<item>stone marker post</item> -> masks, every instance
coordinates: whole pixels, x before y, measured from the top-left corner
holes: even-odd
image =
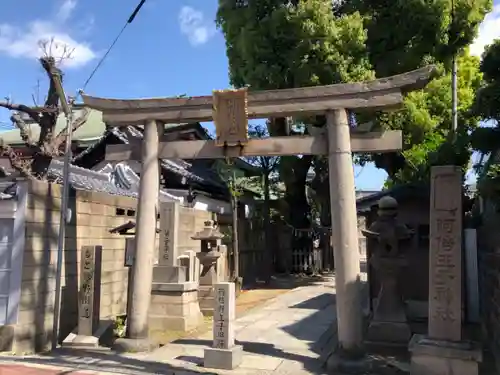
[[[429,278],[429,337],[435,339],[461,341],[462,290],[462,175],[460,170],[449,167],[441,167],[437,169],[433,167],[431,194],[430,225]]]
[[[414,335],[408,348],[412,354],[411,365],[411,375],[478,375],[478,362],[482,362],[482,353],[479,344],[461,340],[462,294],[462,221],[463,212],[462,207],[462,172],[459,167],[451,166],[438,166],[432,168],[431,175],[430,236],[429,269],[429,317],[428,336]]]
[[[180,254],[178,254],[178,241],[179,219],[179,202],[175,201],[169,202],[160,202],[160,238],[158,262],[158,266],[177,266],[177,259]]]
[[[101,257],[101,246],[84,246],[81,251],[80,278],[79,314],[78,323],[78,335],[85,336],[92,336],[97,329],[99,324],[100,296],[100,279]]]
[[[128,268],[128,272],[127,295],[127,304],[126,308],[127,316],[131,314],[131,303],[133,296],[133,292],[132,288],[134,275],[133,272],[133,265],[135,258],[135,238],[126,238],[124,266]]]
[[[213,347],[205,349],[204,356],[204,366],[208,368],[231,370],[239,366],[242,360],[242,346],[235,344],[234,319],[235,321],[235,284],[230,282],[216,283],[214,288],[215,294],[215,302],[213,320]]]
[[[81,251],[80,266],[80,279],[78,297],[78,323],[76,329],[63,339],[62,347],[85,348],[92,349],[99,346],[99,340],[109,326],[109,321],[100,322],[100,305],[101,283],[102,253],[102,246],[83,246]]]
[[[185,256],[187,256],[189,265],[188,274],[189,281],[193,282],[196,281],[195,276],[196,269],[195,268],[197,261],[196,255],[195,251],[191,250],[188,250],[184,252]]]

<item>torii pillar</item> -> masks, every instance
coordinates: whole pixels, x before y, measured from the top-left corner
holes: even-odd
[[[338,335],[339,350],[349,352],[349,354],[362,353],[363,335],[363,313],[361,300],[360,263],[357,226],[357,216],[355,190],[355,183],[349,125],[346,111],[344,109],[327,112],[328,150],[329,179],[332,232],[332,237],[335,260],[335,280]]]
[[[152,120],[144,124],[143,143],[141,149],[141,176],[140,180],[136,222],[135,251],[135,258],[132,269],[133,276],[132,281],[132,299],[129,303],[130,309],[130,314],[127,318],[127,324],[126,337],[115,341],[113,348],[117,350],[130,351],[148,351],[155,345],[149,340],[148,329],[148,314],[151,298],[151,292],[153,277],[154,253],[156,246],[157,209],[159,193],[159,175],[160,175],[158,154],[160,137],[163,133],[163,123]]]

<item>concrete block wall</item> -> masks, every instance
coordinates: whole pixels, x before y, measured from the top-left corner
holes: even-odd
[[[104,318],[124,314],[126,310],[127,282],[127,270],[124,266],[125,237],[108,231],[134,218],[137,200],[131,198],[79,191],[72,191],[70,196],[71,222],[66,228],[65,249],[62,270],[61,323],[61,340],[76,326],[78,317],[79,267],[82,245],[102,245],[102,260],[100,318]],[[30,352],[43,350],[50,345],[52,329],[59,224],[60,220],[61,186],[34,181],[29,183],[29,190],[26,211],[26,238],[23,262],[21,293],[18,322],[15,329],[13,350],[17,352]]]
[[[197,232],[203,229],[205,221],[212,220],[213,213],[205,211],[196,210],[192,208],[184,207],[180,207],[179,218],[178,248],[178,254],[181,255],[188,250],[192,250],[196,252],[199,252],[201,248],[201,243],[197,240],[192,240],[191,237]]]
[[[102,256],[100,314],[101,319],[126,314],[128,279],[128,268],[124,267],[125,246],[126,236],[108,233],[110,230],[135,219],[137,200],[129,197],[115,196],[99,193],[72,190],[70,194],[69,207],[71,211],[71,221],[66,227],[65,250],[62,271],[62,282],[60,340],[64,339],[77,325],[80,263],[82,245],[102,245]],[[29,185],[26,212],[26,237],[23,261],[20,305],[17,325],[10,327],[0,327],[0,340],[13,342],[12,349],[17,353],[42,351],[50,347],[53,319],[58,239],[61,199],[61,186],[33,180]],[[204,221],[211,219],[212,213],[181,207],[179,218],[179,241],[180,253],[186,250],[200,251],[200,243],[191,239],[192,235],[203,228]]]
[[[479,285],[481,308],[481,318],[486,348],[490,349],[495,359],[497,373],[500,373],[500,234],[498,230],[500,223],[500,212],[498,209],[498,203],[485,199],[481,225],[477,230],[479,265]]]

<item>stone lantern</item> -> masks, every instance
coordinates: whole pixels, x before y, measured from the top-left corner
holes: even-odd
[[[214,284],[223,281],[224,263],[226,249],[226,245],[221,245],[221,241],[224,236],[215,226],[213,220],[207,220],[203,229],[190,238],[201,241],[201,247],[200,252],[196,253],[196,257],[199,259],[202,269],[199,282],[198,295],[198,299],[200,303],[200,308],[203,315],[213,315],[214,305]]]
[[[209,220],[204,223],[204,229],[198,232],[194,236],[190,237],[194,240],[201,240],[201,251],[196,254],[203,268],[200,277],[200,285],[213,285],[218,282],[217,262],[218,260],[224,252],[225,246],[221,245],[221,241],[224,236],[215,226],[213,220]]]
[[[398,202],[393,198],[388,196],[381,199],[378,204],[378,218],[367,230],[363,230],[364,235],[368,238],[373,240],[375,247],[369,260],[370,264],[374,269],[380,281],[380,289],[377,301],[367,334],[367,340],[374,343],[407,345],[411,337],[411,331],[408,323],[401,291],[398,287],[400,276],[408,265],[408,260],[404,255],[403,248],[407,246],[413,234],[412,230],[398,220]]]

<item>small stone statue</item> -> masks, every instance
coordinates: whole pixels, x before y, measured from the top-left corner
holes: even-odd
[[[374,313],[367,332],[367,337],[370,342],[386,343],[407,345],[411,336],[411,332],[408,324],[404,305],[401,293],[398,287],[399,276],[408,264],[408,260],[404,255],[402,250],[404,243],[412,237],[413,233],[405,224],[399,222],[397,218],[398,210],[398,203],[394,198],[387,196],[379,200],[378,218],[368,229],[362,231],[367,238],[374,240],[375,248],[369,260],[381,282],[377,303],[374,309]]]

